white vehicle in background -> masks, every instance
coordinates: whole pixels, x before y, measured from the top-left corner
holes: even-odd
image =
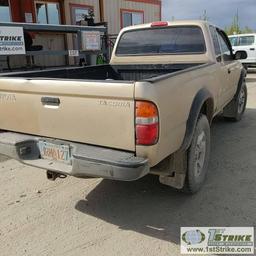
[[[241,34],[229,36],[230,42],[231,42],[234,53],[234,54],[238,51],[246,51],[248,58],[241,61],[246,68],[248,67],[255,66],[256,66],[256,33],[254,34]]]

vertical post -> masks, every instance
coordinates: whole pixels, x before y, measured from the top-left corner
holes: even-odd
[[[83,31],[79,30],[77,32],[77,48],[79,52],[79,64],[82,57],[83,58],[85,56],[81,55],[81,51],[80,51],[82,47],[82,32]]]
[[[103,0],[99,0],[99,6],[100,18],[100,22],[104,22],[104,5]]]

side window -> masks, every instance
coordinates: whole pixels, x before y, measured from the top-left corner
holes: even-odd
[[[239,42],[238,37],[231,37],[229,38],[232,46],[238,46],[239,44]]]
[[[233,60],[233,55],[230,48],[228,44],[224,38],[224,36],[219,32],[218,31],[218,36],[221,49],[221,53],[223,57],[224,61],[229,61]]]
[[[219,61],[220,63],[221,59],[221,51],[220,47],[217,33],[216,29],[212,26],[210,26],[210,31],[213,41],[215,52],[217,61]]]
[[[240,45],[243,46],[249,46],[254,44],[254,36],[243,36],[241,37],[240,38]]]

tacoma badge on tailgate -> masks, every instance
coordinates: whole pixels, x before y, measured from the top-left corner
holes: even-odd
[[[99,103],[100,105],[114,107],[125,107],[130,108],[130,102],[124,101],[114,101],[104,100],[100,100]]]

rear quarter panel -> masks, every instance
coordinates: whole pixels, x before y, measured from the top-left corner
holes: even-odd
[[[170,78],[164,78],[151,83],[147,82],[137,82],[135,85],[135,100],[147,100],[152,101],[157,105],[159,113],[160,125],[159,140],[157,144],[152,146],[136,146],[136,152],[138,156],[148,157],[151,166],[154,166],[162,160],[179,149],[181,146],[185,135],[187,122],[193,101],[198,91],[202,88],[206,88],[211,93],[214,100],[214,110],[218,112],[216,99],[217,99],[219,91],[218,71],[217,64],[210,64],[195,70],[182,72],[178,72],[168,77]]]

